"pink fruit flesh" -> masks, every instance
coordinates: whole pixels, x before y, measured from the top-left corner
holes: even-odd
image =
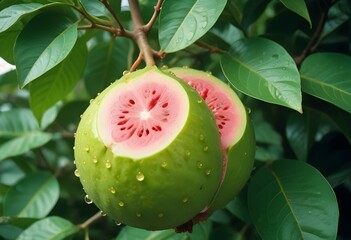
[[[112,91],[107,97],[106,103],[101,108],[102,114],[100,126],[106,126],[100,128],[99,132],[108,145],[113,145],[112,147],[118,155],[124,155],[133,156],[136,158],[147,155],[151,155],[162,149],[168,145],[180,131],[186,120],[188,113],[188,103],[183,99],[187,99],[186,93],[179,83],[173,81],[172,84],[168,83],[163,83],[164,79],[156,79],[160,77],[153,73],[148,73],[156,76],[143,76],[153,80],[145,80],[125,83],[126,86]]]
[[[231,145],[233,144],[233,136],[236,136],[237,129],[242,125],[240,122],[242,118],[240,117],[241,115],[240,109],[236,108],[233,104],[231,100],[227,96],[227,92],[220,88],[207,83],[206,81],[199,78],[193,77],[181,76],[183,80],[193,87],[200,94],[207,104],[215,116],[217,124],[221,137],[221,141],[223,149],[227,149]]]

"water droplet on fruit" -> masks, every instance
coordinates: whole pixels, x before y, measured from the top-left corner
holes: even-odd
[[[74,138],[76,138],[76,133],[74,133]]]
[[[116,193],[116,189],[113,187],[111,187],[110,190],[111,193],[114,194]]]
[[[139,219],[142,215],[140,214],[142,213],[137,212],[136,215]]]
[[[74,159],[73,164],[76,165],[76,161]]]
[[[94,156],[93,159],[93,163],[95,163],[95,165],[98,161],[96,156]]]
[[[75,150],[75,146],[73,146],[73,150]]]
[[[93,202],[89,197],[88,195],[85,195],[84,200],[87,204],[92,204]]]
[[[211,174],[211,169],[207,169],[205,172],[205,173],[207,176]]]
[[[163,213],[159,213],[158,216],[160,218],[161,218],[165,215]]]
[[[188,150],[185,151],[185,156],[188,157],[191,155],[191,152]]]
[[[87,146],[85,149],[86,152],[89,152],[90,150],[89,146],[88,148]]]
[[[201,169],[203,165],[202,162],[198,161],[197,164],[197,168]]]
[[[168,164],[167,165],[167,161],[166,163],[165,161],[161,163],[161,167],[164,168],[166,168]]]
[[[119,201],[118,204],[121,208],[122,207],[125,205],[123,201]]]
[[[189,197],[184,197],[182,200],[183,203],[187,203],[189,199],[187,198]]]
[[[102,93],[98,92],[97,95],[98,96]]]
[[[145,177],[143,173],[142,172],[138,172],[136,176],[137,181],[143,181]]]
[[[106,216],[107,214],[102,211],[100,211],[101,216]]]
[[[122,224],[122,223],[115,221],[116,226],[121,226]]]
[[[196,102],[198,103],[202,103],[203,101],[204,100],[200,99]]]
[[[211,71],[206,71],[207,75],[210,75],[208,76],[212,75],[212,72]]]
[[[112,165],[111,162],[106,162],[105,165],[106,168],[109,169],[113,166]]]
[[[202,141],[204,140],[204,135],[203,134],[199,134],[199,140]]]
[[[125,71],[124,70],[122,74],[124,75],[122,76],[129,74],[131,72],[127,70],[126,70]]]
[[[186,65],[183,66],[184,69],[188,69],[190,67]]]
[[[91,103],[89,104],[93,103],[94,99],[90,99],[89,103]]]
[[[252,111],[251,108],[247,108],[247,112],[249,115]]]
[[[83,115],[81,113],[80,117],[81,119]]]
[[[204,146],[203,150],[204,152],[208,151],[208,147],[209,148],[206,144],[206,146]]]
[[[167,70],[169,67],[166,65],[164,65],[160,68],[163,70]]]
[[[80,177],[80,175],[78,170],[77,168],[74,172],[74,174],[76,177]]]

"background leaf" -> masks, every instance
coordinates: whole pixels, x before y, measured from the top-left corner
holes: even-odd
[[[56,203],[58,199],[59,195],[59,186],[57,181],[55,177],[50,174],[46,172],[36,172],[27,176],[21,180],[10,189],[6,196],[4,204],[4,216],[14,216],[23,217],[40,218],[44,217],[49,213]]]
[[[88,60],[86,68],[86,72],[84,73],[86,86],[91,96],[94,97],[111,83],[120,78],[124,70],[128,69],[128,60],[131,49],[131,46],[128,40],[119,38],[115,40],[111,39],[110,41],[96,45],[89,53]]]
[[[14,50],[19,82],[22,87],[26,85],[46,72],[54,67],[66,58],[76,42],[77,36],[77,25],[72,23],[67,17],[53,12],[49,13],[47,12],[37,16],[30,21],[19,35],[16,42]]]
[[[350,113],[351,113],[351,57],[342,54],[334,53],[316,53],[306,58],[301,67],[302,91],[331,103],[341,108]]]
[[[0,161],[9,157],[13,156],[20,155],[30,150],[38,147],[43,145],[49,141],[52,137],[52,135],[41,131],[32,113],[29,109],[15,109],[5,112],[1,112],[0,117],[0,140],[3,139],[3,142],[0,141]]]
[[[136,240],[145,240],[143,239],[154,240],[166,239],[169,240],[181,240],[185,239],[194,240],[204,240],[209,239],[210,230],[212,226],[210,221],[205,222],[194,225],[193,232],[191,233],[176,233],[173,229],[158,231],[149,231],[141,229],[125,226],[122,231],[115,240],[127,240],[131,239]]]
[[[182,49],[192,44],[206,33],[215,23],[226,5],[227,0],[219,0],[215,1],[209,0],[193,0],[181,1],[165,0],[162,6],[162,9],[160,14],[159,37],[159,41],[161,46],[161,50],[167,52],[174,52]]]
[[[312,25],[311,21],[306,4],[304,0],[280,0],[287,8],[296,13],[302,17],[307,20],[310,25],[311,27]]]
[[[270,167],[263,167],[253,177],[249,185],[248,199],[250,215],[260,235],[264,239],[303,239],[307,240],[312,239],[336,239],[337,225],[339,216],[337,203],[335,195],[332,189],[326,180],[317,170],[303,162],[299,161],[282,161],[275,161]]]
[[[67,220],[56,216],[52,216],[39,221],[38,221],[30,226],[29,228],[22,232],[18,238],[18,240],[25,240],[30,239],[45,240],[49,239],[54,240],[58,240],[65,239],[69,236],[79,231],[77,227]]]
[[[45,112],[57,102],[65,97],[73,88],[80,79],[85,67],[87,55],[87,48],[85,42],[81,41],[77,41],[74,47],[67,57],[60,63],[56,66],[47,72],[42,75],[30,84],[30,105],[32,110],[34,114],[40,123],[42,117]]]
[[[222,69],[226,77],[235,88],[245,94],[263,101],[288,107],[301,112],[301,101],[300,77],[296,66],[293,60],[287,52],[281,46],[274,42],[263,38],[247,38],[235,42],[231,47],[228,54],[222,55],[221,62]]]

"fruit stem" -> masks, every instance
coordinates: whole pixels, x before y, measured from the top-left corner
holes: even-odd
[[[146,63],[147,66],[151,66],[155,65],[155,61],[153,56],[153,52],[151,47],[148,42],[147,36],[146,32],[147,34],[148,26],[146,29],[143,23],[141,16],[138,0],[129,0],[129,5],[134,28],[133,32],[132,37],[139,47],[140,53]]]
[[[96,221],[102,217],[101,211],[98,212],[84,222],[78,225],[79,228],[81,229],[85,229],[91,225],[92,223]]]

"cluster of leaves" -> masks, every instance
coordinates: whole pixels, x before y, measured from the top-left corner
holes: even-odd
[[[330,239],[350,239],[351,233],[347,225],[351,219],[348,205],[351,197],[351,79],[350,0],[266,0],[191,0],[163,0],[162,9],[157,7],[162,1],[140,0],[129,0],[129,7],[120,1],[76,0],[1,0],[0,5],[0,56],[17,68],[0,76],[0,239],[61,239],[70,238],[125,239]],[[106,217],[91,225],[101,215],[94,206],[85,204],[83,200],[84,193],[78,180],[74,175],[73,142],[80,115],[96,95],[127,70],[144,67],[139,58],[146,57],[144,46],[156,57],[156,65],[187,66],[208,71],[228,82],[240,93],[251,114],[256,134],[257,146],[255,169],[247,186],[226,208],[218,211],[205,222],[195,226],[193,233],[176,234],[173,230],[151,232],[126,226],[118,227]],[[141,44],[136,34],[127,29],[134,23],[133,14],[146,22],[151,18],[150,24],[133,30],[148,34],[148,42]]]

